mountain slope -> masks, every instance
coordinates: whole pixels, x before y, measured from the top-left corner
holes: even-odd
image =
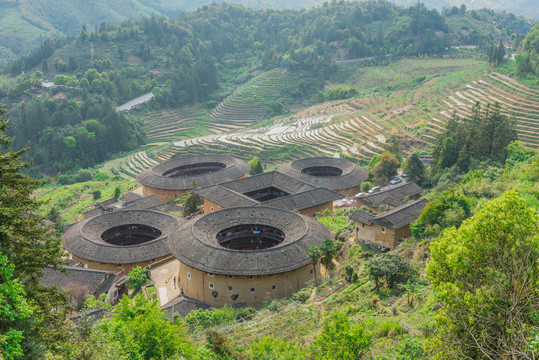
[[[469,9],[479,9],[486,8],[498,11],[505,11],[530,18],[539,19],[539,8],[536,0],[515,0],[509,1],[487,0],[423,0],[425,1],[420,1],[430,8],[436,8],[440,10],[444,8],[449,8],[453,6],[459,7],[463,4]],[[410,6],[416,4],[417,0],[393,0],[396,4],[404,6]]]
[[[104,22],[111,23],[118,23],[127,19],[134,19],[159,13],[159,12],[134,0],[117,0],[113,1],[95,0],[23,0],[9,1],[0,1],[0,65],[14,55],[23,55],[39,45],[43,39],[77,34],[83,24],[87,25],[90,29]]]

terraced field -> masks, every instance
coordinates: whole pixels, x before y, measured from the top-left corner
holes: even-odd
[[[206,130],[208,123],[206,111],[197,106],[187,106],[183,107],[168,109],[159,111],[149,112],[139,118],[144,122],[146,130],[146,139],[149,144],[179,139],[198,135],[208,131]]]
[[[429,136],[432,137],[441,132],[445,129],[446,122],[454,112],[461,118],[470,116],[472,106],[478,101],[483,106],[497,102],[501,105],[501,112],[516,119],[519,139],[529,147],[539,149],[539,91],[525,86],[505,75],[493,72],[483,77],[466,84],[444,100],[444,107],[438,116],[432,118],[428,125]]]
[[[134,179],[142,171],[150,167],[156,166],[159,162],[149,157],[145,149],[136,153],[119,159],[113,160],[105,164],[102,171],[109,171],[122,177],[126,179]]]
[[[261,74],[240,87],[214,108],[210,115],[217,123],[244,126],[248,126],[265,119],[269,111],[271,102],[281,100],[283,93],[296,85],[297,76],[285,70],[275,69]]]
[[[268,125],[251,128],[241,125],[250,123],[225,119],[226,123],[209,120],[200,125],[199,116],[202,110],[195,108],[159,112],[159,117],[147,116],[151,145],[156,147],[147,153],[141,152],[117,161],[114,166],[125,178],[132,178],[144,169],[174,157],[190,155],[213,154],[226,154],[246,160],[257,154],[269,168],[287,161],[309,156],[352,156],[366,162],[374,155],[382,153],[386,147],[386,140],[393,134],[401,135],[406,153],[418,148],[426,148],[435,141],[436,135],[445,129],[446,122],[455,110],[460,117],[470,116],[470,109],[477,100],[484,104],[497,101],[501,104],[503,112],[516,118],[518,122],[519,137],[530,147],[539,148],[539,91],[527,87],[503,75],[488,71],[483,63],[475,63],[469,68],[463,66],[460,71],[445,74],[428,79],[414,88],[395,91],[366,93],[355,99],[329,102],[305,108],[291,116],[281,118]],[[203,135],[189,129],[180,130],[194,123],[207,128]]]

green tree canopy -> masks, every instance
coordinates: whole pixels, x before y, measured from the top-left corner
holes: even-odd
[[[25,298],[25,292],[22,285],[17,279],[13,279],[14,265],[7,262],[7,257],[0,253],[0,359],[11,360],[18,356],[23,356],[22,348],[20,344],[23,336],[23,331],[13,329],[14,320],[27,318],[33,313]]]
[[[455,114],[449,121],[445,130],[439,137],[433,152],[433,167],[437,170],[449,168],[455,165],[463,172],[468,170],[472,159],[481,160],[490,159],[504,163],[507,155],[507,146],[513,141],[517,140],[515,121],[502,114],[499,103],[489,104],[483,109],[478,101],[472,108],[472,114],[467,118],[461,120]]]
[[[401,256],[396,254],[386,254],[380,254],[372,258],[368,262],[368,271],[369,275],[375,282],[376,289],[379,289],[380,285],[386,285],[391,288],[397,284],[406,282],[411,278],[417,275],[415,269],[411,267],[408,261]]]
[[[129,272],[128,277],[129,275],[128,285],[136,292],[140,291],[141,287],[147,283],[148,281],[148,277],[147,270],[141,267],[137,266],[138,267],[135,267]]]
[[[371,170],[371,174],[373,175],[374,179],[377,184],[382,184],[388,181],[392,176],[396,175],[399,167],[399,161],[394,156],[387,152],[384,152],[379,158],[378,162],[374,166]]]
[[[458,230],[454,227],[445,231],[442,236],[431,245],[431,259],[426,270],[429,278],[443,304],[436,318],[438,333],[430,343],[431,350],[437,359],[530,359],[534,358],[528,345],[532,332],[537,331],[539,324],[537,313],[539,306],[539,236],[537,232],[539,218],[535,210],[527,207],[526,201],[515,191],[510,191],[488,204],[472,218],[465,221]]]
[[[185,333],[181,325],[171,323],[166,319],[157,302],[146,299],[143,295],[139,294],[132,299],[124,296],[115,310],[115,316],[111,319],[102,321],[99,325],[101,330],[100,334],[104,337],[105,342],[116,344],[129,359],[141,359],[145,360],[179,358],[197,358],[194,349],[185,339]]]
[[[254,156],[252,160],[248,163],[250,167],[249,173],[250,175],[254,175],[263,173],[263,167],[261,162],[258,157]]]
[[[311,350],[313,355],[312,359],[331,360],[352,360],[361,359],[369,349],[372,341],[372,336],[367,330],[363,322],[353,326],[345,312],[337,312],[324,322],[322,333],[315,339],[311,346]]]
[[[24,339],[21,344],[27,358],[42,355],[46,350],[46,345],[50,345],[57,340],[62,328],[69,305],[66,296],[53,288],[47,288],[39,284],[44,268],[48,266],[58,267],[64,262],[62,258],[64,254],[60,239],[56,237],[55,231],[44,225],[46,214],[40,214],[41,203],[32,195],[35,190],[47,181],[35,180],[23,174],[23,170],[28,168],[32,163],[22,161],[21,156],[27,149],[10,152],[11,139],[6,136],[7,122],[2,116],[4,112],[0,107],[0,248],[10,265],[5,267],[0,264],[0,269],[9,272],[4,273],[5,278],[18,278],[25,288],[28,302],[33,309],[34,315],[30,321],[13,319],[17,324],[17,328],[24,331]],[[8,327],[2,326],[1,332],[7,331]],[[0,305],[4,301],[0,299]]]
[[[403,172],[407,174],[409,180],[420,184],[424,181],[426,173],[424,164],[416,153],[414,153],[404,162],[403,167]]]
[[[184,205],[184,216],[186,216],[190,215],[194,213],[198,210],[198,207],[204,203],[204,202],[203,198],[199,195],[195,193],[190,193],[187,198]]]
[[[420,238],[424,236],[429,236],[438,234],[442,229],[453,226],[457,227],[466,219],[471,216],[471,208],[472,204],[471,199],[459,193],[454,189],[450,189],[445,191],[434,200],[426,204],[419,217],[411,226],[412,233],[416,238]]]

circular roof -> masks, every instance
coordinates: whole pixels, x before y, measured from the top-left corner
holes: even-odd
[[[198,187],[205,187],[232,180],[239,178],[247,174],[250,168],[248,164],[240,160],[227,156],[219,156],[208,155],[204,156],[198,156],[184,157],[170,160],[142,172],[137,177],[137,181],[141,184],[152,188],[170,190],[183,190],[192,189],[192,184],[194,180]],[[169,177],[163,175],[177,168],[202,163],[219,163],[225,165],[222,169],[199,175],[179,177]]]
[[[331,190],[341,190],[351,188],[359,185],[368,178],[368,174],[367,170],[347,160],[338,158],[326,157],[313,157],[315,158],[300,159],[281,166],[278,171],[292,177],[308,183],[314,186],[320,187],[324,187]],[[308,168],[319,168],[324,167],[339,169],[342,173],[336,176],[318,176],[310,175],[304,172]]]
[[[172,232],[183,220],[169,214],[147,210],[129,210],[127,211],[117,211],[103,214],[78,223],[69,228],[62,237],[62,242],[65,249],[71,253],[83,259],[110,264],[130,264],[152,260],[170,254],[167,240]],[[113,245],[103,240],[102,235],[105,231],[119,226],[138,224],[154,228],[160,231],[161,235],[155,239],[138,245]]]
[[[262,207],[239,207],[217,211],[189,221],[181,225],[169,238],[169,246],[173,255],[184,264],[206,272],[227,275],[266,275],[287,272],[302,267],[311,263],[311,259],[307,256],[308,249],[314,246],[318,246],[331,237],[329,230],[322,224],[311,218],[288,211],[279,209]],[[271,226],[280,230],[285,233],[285,239],[279,244],[269,248],[260,250],[234,250],[225,248],[217,243],[217,234],[223,230],[240,224],[254,224]]]

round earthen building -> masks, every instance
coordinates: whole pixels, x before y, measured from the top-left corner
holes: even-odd
[[[72,256],[72,260],[84,264],[88,267],[94,269],[113,271],[123,268],[127,271],[136,266],[144,267],[167,256],[170,252],[167,241],[169,237],[183,220],[174,216],[165,213],[147,210],[131,210],[129,211],[118,211],[102,214],[77,223],[69,228],[62,237],[63,246]]]
[[[171,252],[180,262],[178,277],[180,285],[188,296],[214,306],[221,306],[225,304],[259,306],[273,298],[288,297],[315,278],[314,270],[318,273],[319,268],[313,269],[312,261],[307,254],[311,247],[321,245],[323,241],[331,238],[331,234],[325,226],[311,218],[289,211],[258,206],[226,209],[205,215],[182,224],[169,238],[169,245]]]
[[[367,170],[345,159],[326,157],[314,157],[316,158],[299,159],[282,166],[277,170],[289,176],[318,187],[323,187],[340,193],[346,196],[353,196],[360,191],[360,184],[367,179],[368,175]]]
[[[170,160],[142,172],[137,176],[137,180],[143,187],[143,196],[155,195],[162,201],[166,202],[184,195],[189,191],[195,188],[211,186],[225,181],[229,181],[243,177],[249,172],[249,165],[241,160],[226,156],[218,156],[208,155],[206,156],[193,156]]]

